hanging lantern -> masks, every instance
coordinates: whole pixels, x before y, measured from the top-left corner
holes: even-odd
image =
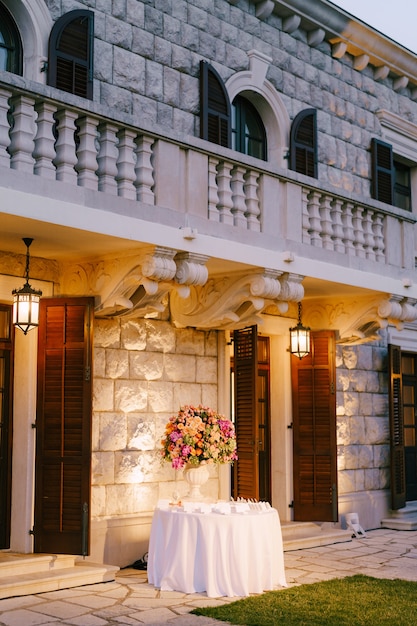
[[[22,330],[25,335],[32,329],[38,326],[39,322],[39,301],[42,294],[40,290],[33,289],[29,283],[29,273],[30,261],[29,248],[33,240],[30,238],[22,238],[27,248],[26,257],[26,265],[25,274],[26,282],[22,288],[18,290],[16,289],[12,291],[14,297],[13,308],[13,324]]]
[[[290,328],[290,352],[301,360],[301,359],[309,354],[310,350],[310,328],[302,326],[301,317],[302,306],[300,301],[298,304],[298,321],[297,326]]]

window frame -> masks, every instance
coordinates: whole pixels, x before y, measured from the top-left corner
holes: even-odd
[[[0,48],[8,50],[6,62],[6,71],[19,75],[23,75],[23,50],[22,39],[19,30],[15,21],[10,13],[4,5],[0,3],[0,24],[2,24],[1,31],[5,40],[3,44],[0,42]]]
[[[234,99],[231,106],[232,112],[232,122],[231,126],[232,138],[232,148],[239,152],[255,158],[259,158],[265,161],[267,160],[267,138],[264,124],[261,116],[252,102],[239,93]],[[259,127],[259,137],[246,133],[248,115],[252,116],[252,123]],[[261,155],[252,153],[247,145],[251,141],[256,141],[260,147],[260,151]],[[234,117],[236,121],[236,128],[233,122]]]
[[[48,84],[53,87],[60,88],[69,93],[90,99],[93,99],[93,63],[94,23],[94,12],[82,9],[78,9],[65,14],[55,22],[50,34],[48,55],[49,59],[48,66]],[[64,33],[71,24],[80,18],[84,18],[88,20],[87,31],[86,52],[86,58],[79,56],[69,54],[59,50],[59,43]],[[73,72],[72,80],[72,89],[65,89],[58,86],[59,82],[59,73],[58,62],[60,59],[71,63]],[[74,71],[78,68],[86,68],[86,75],[85,84],[79,80],[78,84]],[[83,93],[77,93],[77,90],[81,91],[81,87]]]

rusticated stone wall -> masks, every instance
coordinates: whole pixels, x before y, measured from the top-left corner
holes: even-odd
[[[170,497],[175,487],[176,475],[168,463],[161,461],[160,442],[167,420],[183,404],[204,404],[217,409],[217,332],[207,332],[190,329],[176,329],[168,322],[145,319],[130,321],[97,319],[95,323],[93,423],[92,494],[92,518],[136,515],[152,510],[160,497]],[[217,490],[217,480],[212,480],[210,490]]]
[[[387,362],[387,348],[384,341],[367,345],[353,346],[338,346],[336,354],[337,406],[338,486],[340,495],[355,492],[388,489],[390,484],[389,473],[390,458],[388,386],[386,360]]]

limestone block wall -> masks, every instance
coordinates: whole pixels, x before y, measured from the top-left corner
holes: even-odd
[[[203,404],[217,409],[217,331],[206,332],[189,329],[176,329],[168,322],[143,319],[130,321],[97,319],[95,323],[94,342],[93,450],[92,459],[92,518],[96,520],[139,515],[152,511],[159,497],[171,497],[173,490],[185,491],[186,487],[181,478],[166,462],[161,462],[160,442],[167,420],[183,404]],[[217,497],[218,487],[217,470],[213,467],[207,488],[210,496]]]
[[[290,33],[283,31],[282,20],[273,14],[264,21],[255,17],[256,3],[244,1],[237,4],[222,0],[216,2],[188,0],[179,0],[163,2],[128,0],[101,1],[79,0],[75,5],[93,8],[95,16],[94,100],[117,112],[132,116],[135,122],[175,132],[180,136],[199,136],[199,61],[204,59],[214,64],[224,81],[238,72],[247,71],[249,66],[248,50],[256,50],[271,58],[266,77],[272,87],[279,93],[291,119],[302,109],[312,107],[317,109],[319,165],[319,179],[347,192],[370,197],[370,143],[372,136],[381,136],[381,128],[375,113],[382,108],[417,124],[417,105],[408,87],[394,92],[393,78],[375,79],[372,66],[360,71],[353,69],[353,57],[333,58],[330,44],[324,42],[315,47],[309,46],[307,32],[301,29]],[[47,1],[53,19],[73,7],[75,2]]]
[[[338,483],[339,496],[354,493],[387,490],[390,484],[389,472],[390,460],[388,387],[387,372],[387,348],[384,341],[366,345],[337,347],[336,358],[337,397],[336,404],[337,419]]]

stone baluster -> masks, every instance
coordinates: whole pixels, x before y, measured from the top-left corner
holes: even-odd
[[[336,198],[332,200],[331,205],[330,214],[332,222],[332,229],[333,249],[337,252],[343,253],[345,251],[345,247],[343,243],[343,234],[342,211],[342,201]]]
[[[60,181],[77,185],[77,174],[75,170],[75,166],[77,162],[75,139],[75,130],[76,132],[75,122],[77,118],[77,112],[64,109],[57,112],[55,116],[57,123],[57,138],[55,146],[56,155],[54,161],[56,168],[56,178]]]
[[[217,179],[216,181],[217,173],[217,168],[219,161],[213,157],[209,157],[208,162],[208,219],[213,221],[220,222],[220,214],[218,208],[218,204],[219,200],[218,196]]]
[[[372,225],[372,212],[369,210],[365,210],[363,214],[363,225],[364,247],[365,255],[367,259],[372,260],[376,260],[375,250],[375,246],[374,235]]]
[[[34,160],[33,156],[35,131],[34,118],[34,99],[23,95],[18,95],[11,99],[14,123],[10,131],[10,139],[9,152],[11,155],[11,160],[10,164],[13,169],[32,174],[34,166]]]
[[[154,193],[153,189],[154,183],[154,175],[152,161],[152,146],[154,142],[153,138],[142,135],[136,139],[136,155],[135,178],[136,196],[138,200],[151,205],[154,205]]]
[[[54,115],[56,112],[56,106],[51,103],[45,102],[40,102],[35,107],[37,114],[37,118],[36,123],[37,127],[37,131],[34,143],[34,150],[33,155],[35,159],[34,173],[44,178],[55,179],[56,175],[56,170],[53,163],[55,156],[55,145],[54,126],[55,122]]]
[[[116,178],[118,186],[118,195],[125,198],[132,199],[136,199],[136,190],[134,184],[136,176],[135,172],[134,153],[135,146],[134,141],[136,136],[136,132],[126,129],[121,129],[117,135],[119,140],[118,147],[118,151],[117,168],[118,172]]]
[[[9,99],[12,93],[7,90],[2,88],[0,90],[0,166],[10,168],[10,156],[7,150],[10,142],[9,130],[10,126],[8,118],[9,104]]]
[[[365,258],[365,253],[364,244],[365,242],[363,224],[363,217],[364,209],[358,205],[354,205],[352,211],[352,219],[354,234],[354,241],[353,243],[355,251],[356,256],[361,258]]]
[[[372,218],[373,222],[374,242],[375,257],[377,262],[385,262],[385,252],[384,229],[384,218],[382,214],[374,212]]]
[[[226,224],[233,225],[233,216],[232,212],[233,206],[231,183],[231,172],[232,168],[231,164],[221,161],[217,169],[217,174],[218,196],[219,197],[218,208],[220,215],[220,222]]]
[[[245,183],[244,184],[244,190],[246,201],[246,210],[247,226],[249,230],[253,231],[260,232],[261,228],[260,212],[260,207],[258,195],[259,179],[258,173],[252,170],[248,170],[244,176]]]
[[[310,225],[308,209],[308,196],[311,191],[307,188],[303,187],[302,190],[302,239],[303,243],[309,244],[311,243],[310,238]]]
[[[321,233],[322,227],[321,229],[320,205],[320,193],[315,191],[311,191],[308,195],[307,202],[307,208],[309,220],[309,228],[310,244],[317,247],[322,247]]]
[[[353,204],[349,202],[345,202],[342,206],[342,213],[343,235],[343,241],[345,250],[345,254],[349,255],[354,256],[355,252],[355,249],[353,244],[354,240],[354,234],[352,218],[352,214]]]
[[[233,215],[233,224],[238,227],[247,228],[247,224],[245,214],[246,209],[244,189],[244,175],[245,171],[243,167],[235,166],[231,172],[232,176],[231,181],[232,201],[233,205],[231,211]]]
[[[117,126],[108,122],[103,122],[98,126],[100,147],[97,159],[98,165],[97,176],[98,174],[98,190],[113,195],[117,195],[117,185],[116,178],[118,172],[116,162],[117,164],[118,151],[116,146],[117,142],[116,134],[118,130]]]
[[[333,244],[332,235],[333,233],[331,215],[331,197],[325,194],[320,197],[319,212],[321,220],[321,230],[320,234],[323,248],[329,250],[333,250],[334,245]]]
[[[78,185],[84,187],[95,190],[98,190],[98,178],[96,173],[98,168],[97,155],[98,152],[96,143],[97,137],[97,119],[89,116],[86,116],[79,119],[77,123],[78,129],[79,145],[77,151],[78,161],[76,167],[78,174]]]

